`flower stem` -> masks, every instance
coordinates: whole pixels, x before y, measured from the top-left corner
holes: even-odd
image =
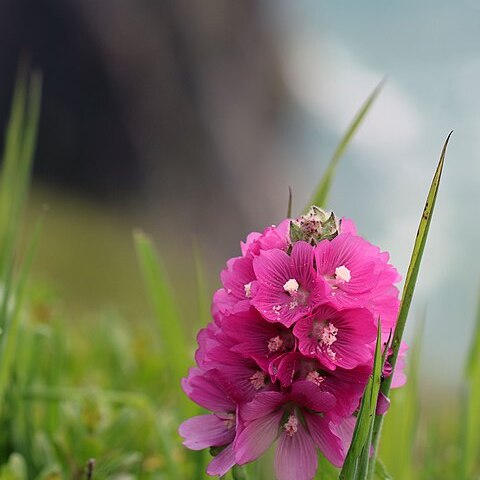
[[[233,480],[249,480],[249,477],[245,468],[241,466],[237,465],[235,465],[232,470],[232,476]]]

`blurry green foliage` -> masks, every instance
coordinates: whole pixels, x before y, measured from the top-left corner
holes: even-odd
[[[112,480],[145,479],[202,479],[209,454],[184,450],[176,431],[180,420],[200,410],[181,393],[179,379],[193,362],[194,339],[198,326],[208,322],[210,290],[201,253],[196,244],[190,265],[188,290],[194,293],[181,299],[186,305],[179,304],[169,275],[151,239],[143,234],[136,234],[135,242],[140,268],[134,271],[134,248],[124,239],[121,244],[106,240],[118,236],[118,229],[105,236],[103,221],[86,214],[72,218],[63,214],[45,238],[61,237],[67,229],[78,229],[68,238],[79,241],[63,247],[75,252],[87,241],[112,259],[97,270],[81,257],[78,264],[87,263],[92,278],[112,275],[130,283],[132,289],[146,293],[145,305],[128,321],[114,309],[94,313],[90,310],[70,312],[46,282],[27,282],[30,262],[37,244],[39,227],[33,231],[26,247],[21,250],[22,216],[27,198],[40,101],[40,81],[38,75],[28,76],[24,72],[20,77],[14,97],[0,180],[0,480],[26,480],[85,479],[87,463],[92,457],[96,460],[93,478]],[[420,339],[414,345],[409,360],[409,382],[406,387],[394,393],[383,431],[380,455],[386,465],[377,462],[371,470],[374,479],[388,479],[387,471],[396,479],[426,479],[479,478],[480,412],[480,319],[465,374],[465,388],[462,402],[449,403],[434,410],[420,402],[418,378]],[[248,466],[244,471],[249,479],[271,479],[271,456],[265,459]],[[56,243],[38,244],[45,258],[64,257],[60,239]],[[319,480],[338,479],[339,472],[320,457]],[[363,446],[354,462],[366,472],[368,464],[368,450],[363,437]],[[78,298],[91,300],[89,284],[76,284]],[[366,437],[371,438],[372,401],[364,408],[370,421]],[[378,369],[369,387],[373,393],[378,386]],[[321,192],[326,200],[333,173],[327,173],[331,177]],[[353,133],[346,136],[340,154],[345,148]],[[147,309],[147,297],[153,309]],[[89,236],[81,236],[90,228]]]

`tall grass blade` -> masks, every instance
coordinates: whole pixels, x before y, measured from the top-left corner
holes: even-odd
[[[173,380],[179,382],[181,377],[187,374],[189,356],[186,347],[186,337],[182,328],[179,311],[170,286],[170,282],[163,262],[155,250],[152,240],[145,234],[141,232],[135,232],[134,237],[137,255],[147,290],[156,315],[157,325],[166,358],[170,359],[169,363]]]
[[[382,80],[371,93],[353,119],[351,123],[341,139],[332,157],[328,166],[311,199],[310,203],[306,206],[305,211],[312,205],[316,205],[322,207],[326,207],[332,182],[340,160],[343,156],[352,139],[368,113],[382,89],[384,84],[384,80]]]
[[[8,276],[13,264],[15,246],[17,242],[20,222],[28,191],[38,127],[41,97],[41,77],[37,72],[29,79],[24,71],[21,71],[17,80],[6,137],[2,167],[0,175],[0,278],[4,279]]]
[[[29,273],[32,262],[39,240],[45,214],[43,214],[38,221],[26,255],[15,290],[12,304],[9,304],[7,308],[12,310],[8,321],[0,339],[0,415],[2,412],[3,402],[8,385],[18,343],[22,310]]]
[[[34,74],[30,79],[25,69],[21,69],[16,84],[6,136],[0,182],[0,325],[2,331],[0,339],[0,412],[3,406],[3,401],[11,376],[13,363],[19,335],[21,312],[30,264],[37,244],[41,222],[37,226],[33,238],[27,251],[26,258],[18,277],[15,273],[15,262],[19,240],[22,215],[27,197],[37,132],[40,107],[41,89],[40,75]]]
[[[414,454],[417,443],[417,437],[420,409],[420,397],[418,380],[420,368],[420,357],[425,317],[423,314],[412,345],[408,354],[408,364],[407,373],[408,381],[406,385],[392,393],[392,404],[388,412],[388,417],[383,427],[382,435],[385,440],[380,447],[380,454],[383,461],[394,478],[414,478]]]
[[[364,392],[353,435],[351,444],[339,477],[342,480],[353,480],[366,478],[370,459],[370,448],[372,431],[380,385],[383,361],[381,338],[381,323],[379,320],[378,325],[377,337],[374,361],[373,370]]]
[[[428,193],[427,198],[419,225],[402,294],[399,313],[392,343],[393,354],[388,358],[393,370],[397,361],[400,345],[409,311],[423,254],[434,209],[444,164],[447,148],[452,132],[450,132],[443,146],[439,161]],[[375,450],[374,456],[376,456],[380,433],[383,421],[383,415],[378,415],[375,420],[373,435],[373,446]],[[388,399],[390,390],[393,374],[382,382],[381,391]]]

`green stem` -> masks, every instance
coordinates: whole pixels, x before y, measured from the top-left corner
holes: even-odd
[[[248,480],[249,478],[245,468],[241,466],[237,465],[235,465],[232,470],[232,476],[233,480]]]

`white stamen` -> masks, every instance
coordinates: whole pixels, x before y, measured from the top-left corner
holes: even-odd
[[[335,361],[337,358],[336,352],[333,351],[330,346],[327,346],[326,350],[327,354],[331,359],[331,360]]]
[[[312,371],[308,373],[306,377],[306,380],[311,382],[319,386],[325,381],[325,377],[320,375],[318,371]]]
[[[299,286],[298,282],[294,279],[290,279],[283,285],[283,289],[290,294],[298,292]]]
[[[283,341],[280,336],[275,336],[277,337],[272,337],[268,342],[268,349],[270,353],[273,353],[279,351],[282,347],[284,342]]]
[[[293,436],[298,430],[298,420],[296,416],[292,414],[292,415],[289,416],[288,421],[284,424],[284,428],[286,432],[289,436]]]
[[[335,269],[335,274],[336,278],[342,281],[347,283],[349,282],[351,278],[351,274],[349,269],[343,265],[341,265]]]
[[[232,413],[228,413],[230,414],[226,414],[226,418],[224,419],[224,423],[227,430],[229,430],[235,426],[236,422],[236,415]]]
[[[263,372],[259,370],[250,377],[250,381],[253,386],[256,390],[258,390],[264,387],[266,383],[266,374]]]
[[[245,294],[247,298],[251,298],[251,282],[248,283],[244,285]]]
[[[320,339],[322,343],[328,346],[332,345],[333,343],[337,341],[338,328],[335,327],[332,323],[328,323],[328,325],[324,326],[320,334]]]
[[[289,310],[291,310],[295,309],[298,305],[298,301],[296,300],[295,300],[289,303]]]

